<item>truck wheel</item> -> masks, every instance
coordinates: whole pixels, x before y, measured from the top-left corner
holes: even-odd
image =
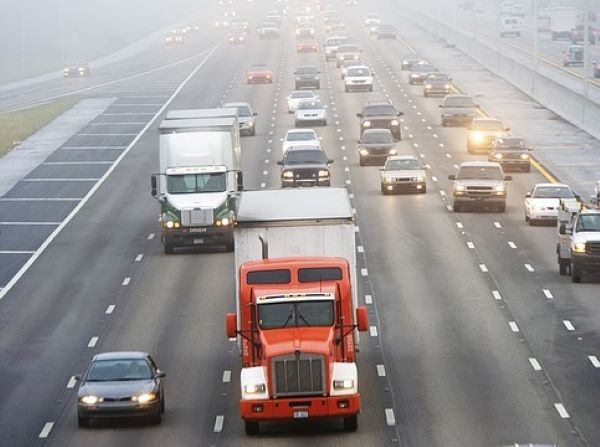
[[[530,221],[530,217],[525,213],[525,222],[529,222]]]
[[[255,136],[256,134],[255,126],[254,128],[253,126],[250,134],[250,136]]]
[[[559,271],[560,275],[566,275],[568,274],[568,270],[570,263],[568,259],[561,259],[559,256],[558,260],[559,266]]]
[[[344,431],[353,432],[357,430],[358,426],[358,421],[357,416],[355,413],[354,415],[346,417],[343,418]]]
[[[164,244],[164,253],[169,255],[174,253],[174,248],[166,244]]]
[[[233,252],[234,250],[234,241],[232,240],[230,241],[226,241],[225,244],[225,251],[228,252]]]
[[[245,431],[246,435],[250,436],[257,435],[259,432],[259,423],[254,421],[244,421],[245,427]]]
[[[581,277],[582,277],[580,269],[574,264],[571,265],[572,282],[575,283],[580,283],[581,281]]]
[[[85,428],[89,427],[89,418],[80,416],[78,416],[78,427],[81,428]]]
[[[462,208],[460,204],[459,203],[455,203],[454,205],[453,203],[453,210],[455,213],[463,211],[462,210]]]
[[[498,211],[502,213],[506,212],[506,204],[502,203],[504,204],[499,205],[498,210]]]

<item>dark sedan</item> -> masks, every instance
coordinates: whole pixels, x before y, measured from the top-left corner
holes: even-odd
[[[378,164],[383,164],[389,155],[397,155],[397,151],[395,148],[395,141],[391,131],[388,129],[366,129],[358,142],[359,146],[358,149],[360,166],[366,165],[369,161],[374,161]]]
[[[409,84],[413,85],[416,84],[424,84],[425,80],[429,74],[433,73],[437,71],[431,64],[424,62],[420,62],[411,66],[409,77]]]
[[[401,70],[410,70],[412,67],[414,65],[421,61],[421,58],[415,53],[411,53],[404,55],[401,60]]]
[[[142,352],[108,352],[95,355],[85,374],[76,378],[80,383],[78,394],[78,427],[87,427],[92,418],[116,418],[149,417],[155,424],[160,424],[165,410],[164,383],[165,373],[158,369],[154,361],[149,354]]]
[[[319,145],[305,146],[297,146],[289,148],[285,154],[283,160],[278,161],[278,165],[282,166],[281,173],[281,187],[287,187],[310,186],[330,186],[330,165],[334,161],[327,159],[326,155]]]
[[[488,155],[488,160],[500,163],[505,171],[514,170],[526,172],[530,172],[531,168],[531,158],[530,156],[531,148],[527,146],[522,138],[512,137],[498,138],[493,142]]]
[[[319,69],[315,66],[303,66],[297,68],[294,74],[295,76],[295,90],[299,90],[303,88],[316,89],[320,89],[320,73]]]

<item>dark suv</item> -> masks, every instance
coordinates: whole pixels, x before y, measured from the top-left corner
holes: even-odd
[[[505,171],[512,170],[518,170],[526,172],[530,172],[531,166],[530,154],[531,148],[527,146],[522,138],[512,137],[505,137],[503,138],[498,138],[493,142],[488,155],[488,160],[500,163]]]
[[[403,115],[403,112],[398,112],[392,103],[388,101],[372,101],[366,103],[363,107],[362,111],[356,115],[360,120],[360,135],[362,135],[366,129],[389,129],[397,140],[401,140],[401,124],[398,118]]]
[[[283,159],[277,162],[281,167],[281,187],[316,186],[330,186],[330,164],[334,162],[328,158],[319,145],[307,145],[305,146],[295,146],[288,149],[284,155]]]
[[[319,69],[315,66],[301,66],[296,69],[295,73],[295,90],[299,90],[303,88],[320,89],[320,73]]]

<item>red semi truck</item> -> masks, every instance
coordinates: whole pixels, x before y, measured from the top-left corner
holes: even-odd
[[[347,252],[354,249],[354,226],[346,190],[327,187],[328,192],[315,188],[303,190],[246,192],[242,194],[235,233],[238,301],[238,312],[226,315],[227,336],[238,339],[242,362],[240,377],[241,395],[240,408],[247,435],[259,433],[259,422],[341,417],[347,431],[357,430],[360,401],[356,355],[359,331],[368,330],[367,308],[356,306],[353,291],[355,271],[354,256]],[[291,251],[296,255],[268,258],[271,250],[277,255]],[[306,237],[318,240],[314,244],[304,241]],[[315,200],[317,192],[320,200]]]

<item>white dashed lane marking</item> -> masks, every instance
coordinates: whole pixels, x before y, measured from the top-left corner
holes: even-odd
[[[73,389],[77,381],[75,378],[75,376],[71,376],[67,384],[67,389]]]
[[[54,425],[54,422],[47,422],[44,426],[38,437],[41,439],[49,438],[48,437]]]
[[[143,258],[144,255],[142,254],[138,254],[135,259],[135,262],[141,262]]]
[[[126,277],[123,279],[122,286],[126,286],[130,284],[131,279],[130,277]]]
[[[570,320],[563,320],[563,323],[567,330],[570,331],[575,331],[575,327],[574,326]]]
[[[96,345],[98,341],[99,337],[95,336],[93,337],[92,337],[88,343],[87,347],[90,348],[94,348]]]
[[[386,408],[385,410],[386,424],[389,426],[394,426],[396,422],[395,417],[394,410],[391,408]]]
[[[373,300],[372,302],[372,295],[365,295],[365,303],[368,304],[372,304]]]
[[[516,322],[512,321],[509,321],[509,326],[512,332],[516,332],[515,333],[520,331],[518,326]]]
[[[597,357],[598,356],[591,355],[587,357],[595,368],[600,368],[600,362]]]
[[[502,224],[501,226],[500,222],[495,221],[494,224],[495,227],[500,229],[501,227],[502,229]]]
[[[149,240],[150,240],[154,239],[155,235],[155,233],[150,233],[147,238]]]
[[[502,297],[498,290],[492,290],[492,294],[495,300],[502,300]]]
[[[533,272],[535,271],[533,267],[529,264],[524,264],[525,269],[529,271],[527,272]]]
[[[549,299],[553,299],[554,297],[552,293],[549,289],[543,289],[543,293],[546,298]]]
[[[486,265],[484,264],[479,264],[479,267],[481,271],[485,273],[486,272],[488,272],[488,269]]]
[[[230,370],[226,370],[223,372],[222,381],[224,383],[229,383],[231,380],[231,372]]]
[[[217,415],[216,418],[214,426],[214,432],[219,433],[221,432],[223,428],[224,420],[225,416],[223,415]]]
[[[378,335],[378,331],[376,326],[370,326],[370,335],[373,337],[377,337]]]
[[[474,249],[475,247],[473,242],[469,241],[467,241],[466,244],[469,249]]]
[[[386,372],[385,367],[383,364],[378,364],[376,367],[378,376],[380,377],[384,377],[386,376]]]
[[[516,244],[514,242],[510,241],[508,241],[508,244],[510,248],[515,249],[517,248]]]
[[[532,367],[535,371],[540,371],[542,370],[541,366],[537,360],[537,359],[533,358],[529,358],[529,361]]]
[[[107,314],[109,315],[113,313],[116,305],[112,304],[108,306],[105,312],[105,314]]]
[[[561,403],[555,403],[554,405],[561,418],[566,419],[570,417],[563,404]]]
[[[365,268],[361,268],[361,276],[366,277],[364,276],[368,276],[368,270]]]

